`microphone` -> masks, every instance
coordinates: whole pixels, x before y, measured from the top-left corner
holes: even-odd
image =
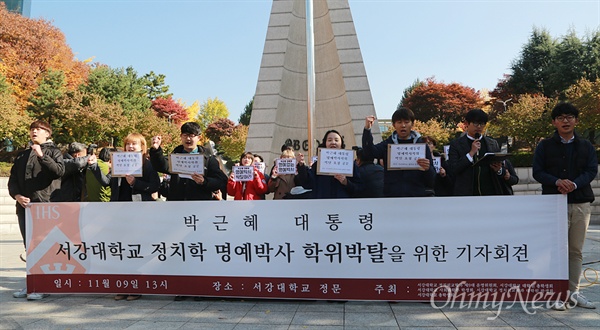
[[[481,134],[477,132],[474,136],[475,140],[480,140],[481,138]],[[477,157],[479,157],[479,150],[481,149],[478,149],[477,153]]]

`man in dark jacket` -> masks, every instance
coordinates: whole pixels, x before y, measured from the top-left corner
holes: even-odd
[[[372,158],[383,159],[384,163],[384,195],[387,197],[425,197],[434,195],[434,185],[435,171],[431,153],[429,149],[425,146],[425,158],[421,158],[416,161],[421,169],[415,170],[389,170],[388,165],[388,145],[393,144],[406,144],[425,143],[420,134],[412,129],[415,119],[414,113],[409,108],[400,108],[393,113],[392,118],[392,124],[395,130],[389,138],[377,144],[374,144],[371,129],[374,122],[374,116],[370,116],[366,117],[362,138],[362,146],[365,156]]]
[[[174,149],[172,153],[179,153],[200,154],[204,155],[204,174],[195,173],[185,178],[178,174],[169,172],[169,160],[163,153],[161,146],[162,139],[159,135],[152,138],[152,147],[149,152],[152,165],[156,171],[170,174],[170,179],[166,193],[166,197],[168,201],[198,200],[209,200],[213,199],[212,194],[215,190],[220,190],[227,185],[227,177],[220,167],[216,158],[211,155],[206,155],[205,149],[198,145],[201,131],[199,124],[193,122],[187,122],[181,126],[181,144]]]
[[[503,195],[507,192],[503,178],[507,170],[503,167],[502,162],[478,162],[478,159],[482,157],[487,153],[496,153],[500,152],[500,148],[495,140],[484,135],[488,119],[488,115],[481,109],[473,109],[466,114],[465,119],[467,126],[466,134],[450,142],[449,156],[448,163],[454,188],[452,193],[456,196],[472,196]]]
[[[68,147],[67,151],[63,156],[63,160],[65,168],[65,172],[61,180],[61,188],[56,201],[67,202],[78,202],[86,199],[82,195],[84,186],[87,163],[89,157],[87,153],[87,148],[85,144],[78,142],[72,142]]]
[[[356,163],[358,167],[359,174],[364,184],[364,189],[357,194],[357,197],[368,198],[384,197],[384,168],[378,164],[374,163],[374,158],[370,157],[366,157],[362,148],[356,148]]]
[[[54,202],[61,184],[60,179],[64,173],[64,166],[61,152],[50,139],[52,128],[47,122],[36,120],[30,126],[30,148],[18,154],[12,167],[8,183],[9,195],[16,200],[16,212],[23,241],[26,246],[26,234],[25,209],[31,202]],[[30,300],[37,300],[42,299],[44,295],[36,293],[27,294],[26,288],[13,294],[14,298],[22,298],[26,297]]]
[[[587,140],[581,138],[574,130],[578,122],[578,109],[570,103],[560,103],[551,111],[552,123],[556,130],[552,137],[545,139],[539,143],[534,153],[533,168],[533,177],[542,184],[542,194],[566,194],[568,206],[568,239],[569,261],[569,282],[570,300],[580,307],[592,309],[597,308],[579,292],[579,283],[582,267],[582,250],[591,216],[591,204],[594,200],[594,194],[590,183],[596,176],[598,172],[598,159],[593,145]],[[557,302],[552,308],[565,311],[566,307],[563,302]]]

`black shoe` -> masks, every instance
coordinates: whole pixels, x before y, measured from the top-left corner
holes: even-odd
[[[174,301],[182,301],[187,299],[189,297],[187,296],[183,296],[179,295],[174,297]]]

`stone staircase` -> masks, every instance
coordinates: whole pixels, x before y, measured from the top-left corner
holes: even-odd
[[[0,234],[9,233],[19,233],[19,227],[16,214],[15,204],[15,200],[9,195],[8,190],[8,177],[0,177]]]
[[[8,177],[0,177],[0,233],[19,233],[19,228],[15,211],[15,201],[9,196],[7,187],[8,181]],[[519,184],[513,187],[515,195],[522,195],[541,194],[541,185],[534,180],[532,176],[532,168],[515,168],[520,180]],[[592,205],[592,216],[591,223],[600,224],[600,173],[591,184],[595,194],[596,199]]]

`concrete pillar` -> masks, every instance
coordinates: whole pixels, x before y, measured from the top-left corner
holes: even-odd
[[[308,155],[307,124],[306,40],[305,0],[274,0],[272,7],[254,101],[247,142],[246,150],[263,155],[269,169],[275,158],[279,157],[281,145],[288,143],[297,151]],[[314,138],[320,140],[328,129],[334,129],[343,134],[347,150],[356,145],[360,146],[365,116],[376,115],[352,17],[347,0],[319,0],[314,2],[316,96],[315,107],[315,127]],[[382,140],[377,122],[372,129],[376,142]]]

